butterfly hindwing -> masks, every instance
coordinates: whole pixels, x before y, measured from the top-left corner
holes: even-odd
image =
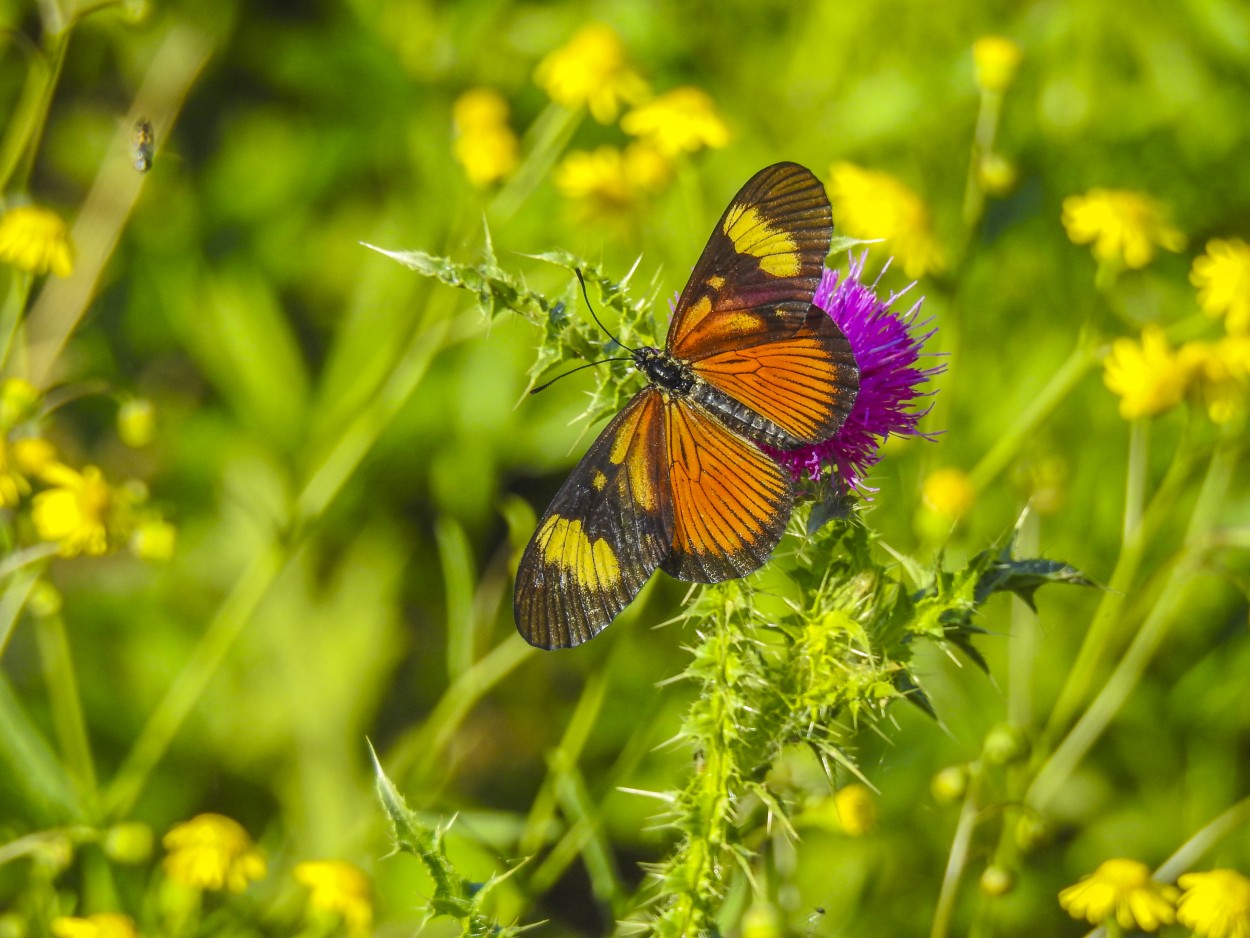
[[[663,459],[665,426],[661,392],[650,386],[638,393],[602,432],[557,493],[520,559],[514,594],[514,612],[519,631],[531,644],[548,649],[578,645],[596,635],[632,600],[668,552],[672,537],[672,513],[667,461]]]
[[[783,450],[828,439],[847,418],[858,390],[859,374],[849,341],[825,311],[810,304],[805,322],[796,332],[779,324],[759,341],[751,345],[714,353],[692,364],[692,371],[715,390],[703,392],[705,396],[725,395],[729,399],[716,408],[738,432]],[[774,426],[762,432],[751,427],[756,415]]]
[[[789,518],[793,499],[792,485],[789,473],[751,442],[728,430],[724,424],[696,404],[677,397],[664,402],[667,472],[672,490],[673,526],[671,551],[661,565],[665,572],[682,580],[714,583],[748,574],[763,565],[778,542]]]

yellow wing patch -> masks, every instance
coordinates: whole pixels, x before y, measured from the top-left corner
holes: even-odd
[[[614,587],[620,580],[620,568],[615,552],[605,539],[600,538],[593,541],[584,533],[581,522],[553,514],[536,536],[544,561],[571,575],[580,587],[598,589]]]
[[[631,496],[644,511],[653,511],[656,506],[656,494],[652,482],[650,456],[645,445],[633,446],[634,440],[648,440],[652,432],[651,422],[655,419],[654,407],[641,407],[636,410],[631,419],[617,428],[609,455],[609,461],[617,466],[626,463],[625,470],[628,474],[628,487],[623,493]],[[591,482],[597,490],[603,489],[598,477],[603,473],[597,473]]]
[[[757,209],[748,205],[739,204],[732,207],[724,218],[723,231],[731,241],[736,251],[759,259],[760,268],[766,273],[775,277],[794,277],[801,271],[802,259],[797,250],[797,243],[788,231],[769,225]]]

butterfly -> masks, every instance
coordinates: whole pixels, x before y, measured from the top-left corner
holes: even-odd
[[[547,649],[577,646],[601,632],[632,600],[657,568],[680,580],[711,583],[744,576],[762,567],[779,541],[791,513],[795,489],[790,473],[756,444],[783,450],[828,440],[845,421],[859,388],[858,371],[849,341],[827,313],[812,303],[832,240],[832,211],[822,183],[805,167],[784,161],[759,170],[742,188],[724,211],[675,306],[664,350],[648,347],[632,350],[633,363],[649,381],[607,425],[555,495],[520,559],[514,591],[514,615],[519,632],[530,644]]]

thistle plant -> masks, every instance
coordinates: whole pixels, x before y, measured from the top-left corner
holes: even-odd
[[[862,282],[862,257],[843,275],[828,273],[815,299],[846,332],[860,368],[861,390],[843,433],[805,453],[777,454],[805,484],[809,502],[791,518],[790,537],[766,569],[746,579],[699,587],[676,620],[688,631],[691,661],[681,676],[696,687],[696,696],[674,741],[691,753],[692,773],[676,790],[648,793],[663,805],[657,820],[673,832],[677,845],[668,859],[650,868],[651,880],[627,921],[659,937],[717,933],[729,888],[739,876],[753,881],[763,831],[775,825],[792,834],[806,794],[769,781],[785,753],[804,748],[819,762],[832,788],[859,775],[852,742],[857,729],[880,725],[889,707],[900,700],[934,712],[910,664],[918,642],[926,640],[957,650],[984,668],[974,644],[977,611],[993,594],[1010,591],[1032,603],[1035,590],[1049,581],[1091,585],[1080,573],[1062,562],[1014,557],[1011,539],[954,571],[884,559],[853,498],[888,435],[917,435],[919,388],[942,369],[918,366],[925,336],[915,331],[918,303],[903,315],[891,311],[896,295],[880,298]],[[569,315],[570,286],[561,300],[546,299],[497,264],[487,239],[483,261],[468,265],[418,252],[382,252],[426,276],[471,293],[486,318],[514,313],[542,328],[544,339],[531,370],[532,384],[555,360],[610,355],[612,341]],[[630,300],[628,284],[587,265],[585,280],[599,289],[603,306],[619,317],[620,334],[654,343],[659,329],[646,303]],[[619,376],[602,368],[585,416],[592,420],[618,406],[627,393]],[[584,262],[564,252],[538,258],[571,270],[581,270]],[[439,854],[436,839],[417,851],[429,866]],[[384,792],[383,801],[394,819],[393,796]]]

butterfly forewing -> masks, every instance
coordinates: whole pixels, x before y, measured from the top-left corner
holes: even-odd
[[[778,335],[778,330],[801,328],[819,281],[832,236],[831,207],[822,185],[808,169],[793,163],[777,163],[758,172],[731,201],[711,235],[676,306],[668,336],[667,351],[675,357],[692,361]]]
[[[825,312],[812,305],[832,236],[831,208],[822,183],[807,169],[792,163],[780,163],[758,172],[732,200],[712,234],[675,309],[668,340],[669,354],[689,362],[698,376],[727,400],[707,401],[736,431],[760,442],[783,448],[826,440],[846,418],[858,387],[858,376],[849,342]],[[761,430],[757,416],[771,424]]]
[[[667,461],[659,457],[664,450],[665,421],[660,392],[650,386],[639,393],[607,426],[558,491],[521,558],[514,591],[514,613],[519,631],[531,644],[548,649],[578,645],[600,632],[636,595],[670,549],[673,523]]]
[[[789,473],[747,439],[730,432],[703,409],[676,397],[664,403],[668,474],[672,489],[673,519],[672,549],[661,565],[668,574],[688,581],[713,582],[743,576],[759,568],[768,558],[783,533],[792,505],[792,488]]]

